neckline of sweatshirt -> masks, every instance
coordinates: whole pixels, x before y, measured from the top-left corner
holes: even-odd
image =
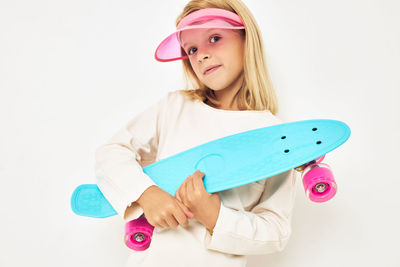
[[[226,113],[242,113],[240,114],[249,113],[256,113],[273,114],[268,110],[232,110],[218,109],[211,106],[207,104],[200,100],[196,100],[196,102],[198,102],[200,106],[202,106],[207,109],[215,112]]]

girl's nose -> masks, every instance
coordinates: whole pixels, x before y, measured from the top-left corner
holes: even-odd
[[[204,47],[198,47],[197,54],[197,58],[200,62],[201,61],[205,59],[210,57],[210,54],[208,49],[203,46]]]

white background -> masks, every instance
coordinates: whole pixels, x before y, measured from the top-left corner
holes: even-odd
[[[56,1],[0,0],[0,177],[1,181],[0,266],[54,266],[99,267],[122,266],[130,251],[122,241],[124,223],[119,216],[102,219],[81,217],[72,213],[69,202],[72,191],[81,183],[94,183],[94,151],[131,118],[152,104],[168,91],[184,88],[181,62],[160,63],[154,60],[154,52],[159,42],[174,30],[175,20],[187,1],[136,1],[84,0]],[[343,266],[384,267],[399,266],[400,212],[399,188],[400,112],[400,3],[395,0],[295,0],[267,1],[245,0],[261,28],[271,75],[279,97],[281,118],[288,121],[318,118],[343,120],[352,128],[352,135],[344,145],[326,156],[326,162],[332,166],[338,185],[336,198],[322,205],[307,200],[300,182],[293,217],[291,238],[283,253],[249,257],[249,266],[285,266],[330,267]]]

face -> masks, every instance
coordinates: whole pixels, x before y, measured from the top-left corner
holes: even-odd
[[[229,90],[238,85],[243,75],[243,67],[244,43],[245,37],[240,34],[239,30],[225,29],[212,29],[191,29],[182,31],[180,36],[185,51],[189,58],[192,67],[199,80],[209,88],[218,91],[226,89]],[[207,68],[215,65],[220,66],[208,72],[205,72]]]

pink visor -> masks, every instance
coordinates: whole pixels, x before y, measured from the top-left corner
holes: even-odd
[[[188,57],[184,51],[179,38],[180,31],[198,28],[212,28],[235,29],[245,29],[243,22],[238,15],[225,9],[213,8],[204,8],[191,13],[182,19],[178,25],[177,30],[162,41],[155,51],[155,59],[162,62],[166,62],[183,59],[187,59]]]

